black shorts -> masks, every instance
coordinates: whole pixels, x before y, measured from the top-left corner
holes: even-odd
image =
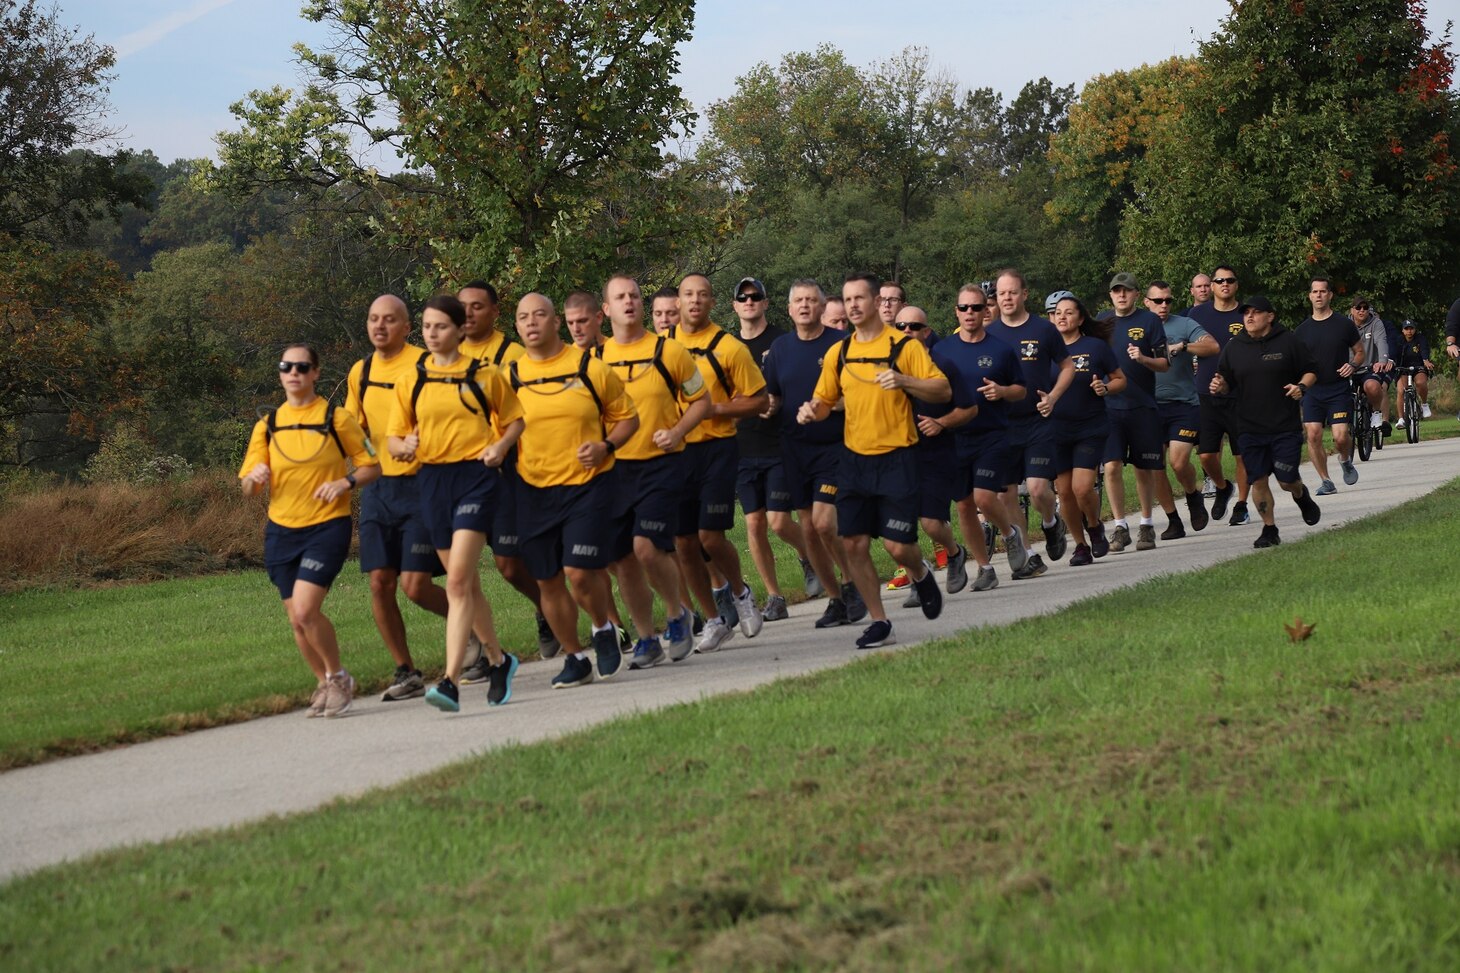
[[[421,521],[418,484],[416,475],[383,476],[360,490],[359,539],[359,560],[362,574],[384,568],[399,572],[419,572],[438,576],[446,572]]]
[[[1200,395],[1200,421],[1198,437],[1198,454],[1203,455],[1221,453],[1223,435],[1234,454],[1239,454],[1238,438],[1240,430],[1236,412],[1236,398]]]
[[[1075,469],[1100,470],[1109,436],[1109,422],[1105,413],[1078,420],[1057,419],[1056,436],[1056,463],[1057,473],[1064,473]]]
[[[1186,402],[1158,402],[1158,412],[1164,433],[1164,443],[1178,442],[1195,445],[1198,441],[1200,429],[1200,407]]]
[[[1337,383],[1325,383],[1316,385],[1305,393],[1301,400],[1302,421],[1306,423],[1322,423],[1329,426],[1352,424],[1352,414],[1354,393],[1351,385],[1345,381]]]
[[[498,488],[495,500],[495,508],[489,540],[494,555],[503,558],[517,558],[521,556],[521,532],[522,528],[520,512],[523,483],[517,470],[517,451],[514,446],[498,470]]]
[[[684,485],[684,455],[683,451],[645,460],[616,460],[614,470],[613,538],[610,544],[609,561],[617,561],[633,553],[634,539],[638,535],[648,538],[658,550],[672,552],[675,548],[674,538],[679,505]]]
[[[606,513],[613,506],[616,464],[615,468],[584,484],[536,487],[523,481],[521,498],[524,517],[521,554],[531,575],[541,581],[556,577],[566,567],[596,569],[605,567],[609,562],[613,522]]]
[[[446,464],[423,464],[418,475],[421,519],[431,542],[438,551],[450,549],[454,532],[458,530],[472,530],[486,535],[491,531],[499,478],[497,472],[487,467],[478,459]]]
[[[1282,484],[1294,483],[1300,479],[1299,464],[1305,438],[1301,432],[1295,432],[1272,435],[1244,433],[1239,438],[1240,449],[1249,480],[1255,481],[1271,474]]]
[[[965,499],[977,489],[1000,493],[1016,478],[1011,475],[1011,451],[1007,444],[1003,430],[994,430],[973,436],[957,436],[955,453],[958,469],[956,499]]]
[[[1109,429],[1104,456],[1106,462],[1128,463],[1137,469],[1148,470],[1164,470],[1162,426],[1157,410],[1150,408],[1131,409],[1107,409]]]
[[[1052,480],[1056,474],[1054,467],[1054,433],[1052,421],[1036,414],[1031,416],[1010,417],[1007,429],[1007,440],[1010,450],[1009,468],[1010,486],[1022,479],[1036,478]]]
[[[770,457],[742,457],[739,461],[736,483],[736,493],[742,509],[746,514],[762,510],[785,512],[792,510],[791,497],[786,481],[783,461],[780,456]]]
[[[267,521],[265,533],[265,570],[284,601],[292,598],[296,580],[302,580],[328,589],[339,573],[348,555],[352,530],[350,516],[344,516],[306,527],[292,528]]]
[[[792,508],[798,510],[809,509],[813,503],[835,504],[841,459],[847,448],[841,443],[796,442],[783,436],[782,445],[783,466]]]
[[[897,542],[917,543],[918,496],[916,460],[913,447],[904,447],[885,454],[870,456],[846,451],[842,459],[836,503],[839,536],[876,536]]]
[[[683,451],[685,458],[685,486],[681,494],[677,522],[677,536],[693,535],[700,530],[727,531],[734,525],[735,488],[739,463],[737,442],[732,436],[688,444]]]

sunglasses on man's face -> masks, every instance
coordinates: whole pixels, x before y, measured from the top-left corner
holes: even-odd
[[[747,292],[736,296],[734,301],[742,303],[753,303],[765,300],[764,295],[753,292]]]
[[[1371,307],[1367,304],[1353,304],[1353,310],[1360,311],[1368,311]]]
[[[983,303],[977,304],[956,304],[956,310],[963,313],[974,312],[980,312],[984,311],[987,305]]]
[[[920,322],[898,322],[893,326],[900,331],[911,331],[916,332],[925,329],[927,325]]]
[[[1233,277],[1219,277],[1211,279],[1214,285],[1225,285],[1237,283],[1237,278]]]
[[[1172,303],[1174,299],[1171,297],[1154,297],[1146,299],[1152,303],[1163,305],[1168,305]]]
[[[278,364],[278,369],[281,374],[286,374],[293,371],[303,374],[308,373],[313,367],[312,363],[308,361],[280,361]]]

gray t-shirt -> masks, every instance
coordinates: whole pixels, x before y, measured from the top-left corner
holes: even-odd
[[[1171,367],[1165,372],[1155,372],[1157,403],[1176,402],[1196,405],[1200,403],[1195,384],[1195,357],[1186,347],[1209,334],[1192,318],[1172,314],[1165,322],[1164,327],[1168,349],[1173,344],[1185,343],[1182,352],[1170,356]]]

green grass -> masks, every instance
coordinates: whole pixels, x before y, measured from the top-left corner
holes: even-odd
[[[0,900],[0,964],[13,969],[373,969],[471,967],[518,970],[764,969],[1453,970],[1460,966],[1460,772],[1453,586],[1444,570],[1460,540],[1460,486],[1453,484],[1394,512],[1198,574],[1159,578],[1041,618],[946,640],[743,694],[626,719],[556,742],[487,754],[397,788],[300,816],[56,867],[9,884]],[[1318,625],[1311,640],[1291,644],[1281,625],[1298,615]]]

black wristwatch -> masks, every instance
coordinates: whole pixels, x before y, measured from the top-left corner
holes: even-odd
[[[352,471],[344,475],[350,489],[356,488],[357,484],[356,476]]]
[[[609,454],[615,453],[617,446],[611,440],[605,439],[604,443]]]

